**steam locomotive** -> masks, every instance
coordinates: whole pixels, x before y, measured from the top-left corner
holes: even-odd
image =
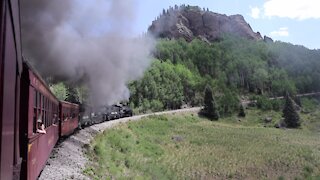
[[[2,0],[0,3],[0,100],[0,180],[23,179],[33,180],[37,178],[46,164],[48,158],[55,145],[61,137],[70,135],[80,126],[88,125],[126,116],[132,116],[132,110],[126,106],[116,106],[106,107],[98,112],[94,112],[88,107],[86,114],[83,112],[79,113],[80,107],[76,104],[64,101],[59,101],[54,95],[41,77],[28,63],[23,61],[21,50],[20,27],[19,0]],[[42,125],[46,133],[38,133],[39,126],[38,119],[41,119]]]
[[[85,109],[80,113],[80,117],[79,128],[89,126],[95,124],[102,123],[102,122],[125,117],[129,117],[133,115],[133,113],[130,107],[124,104],[116,104],[109,106],[102,106],[96,110],[94,111],[91,106],[86,105],[79,109]]]

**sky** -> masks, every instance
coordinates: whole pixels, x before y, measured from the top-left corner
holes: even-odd
[[[270,37],[274,40],[278,40],[304,46],[311,49],[320,49],[320,0],[219,0],[221,1],[215,0],[136,0],[137,12],[134,19],[134,33],[139,34],[146,32],[148,27],[157,16],[159,16],[163,9],[167,9],[171,6],[184,4],[189,5],[196,5],[202,8],[209,8],[209,10],[217,13],[229,15],[239,14],[243,15],[245,19],[250,25],[255,32],[259,31],[263,37],[265,35]]]

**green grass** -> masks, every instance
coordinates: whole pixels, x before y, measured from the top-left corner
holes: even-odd
[[[160,116],[149,117],[137,122],[131,122],[106,131],[94,140],[88,149],[88,156],[91,161],[83,172],[95,179],[219,179],[295,179],[320,178],[320,133],[302,128],[295,130],[290,129],[284,130],[274,128],[264,127],[263,119],[266,114],[256,110],[249,110],[246,117],[238,121],[237,117],[222,119],[216,122],[212,122],[192,114]],[[276,120],[281,114],[274,112],[267,112],[268,116],[272,116]]]

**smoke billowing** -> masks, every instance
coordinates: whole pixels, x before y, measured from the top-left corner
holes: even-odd
[[[126,85],[129,81],[134,80],[142,76],[144,71],[150,64],[149,56],[153,46],[151,38],[146,37],[132,38],[136,7],[135,0],[21,0],[22,29],[22,35],[23,53],[32,63],[41,74],[45,76],[51,76],[58,80],[62,80],[70,84],[85,83],[89,88],[92,101],[95,105],[109,104],[129,98],[129,92]]]

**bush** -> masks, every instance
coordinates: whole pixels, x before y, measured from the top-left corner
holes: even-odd
[[[270,99],[265,96],[258,96],[257,99],[257,107],[260,109],[265,111],[273,109],[273,105]]]
[[[275,111],[281,111],[279,110],[283,109],[283,104],[284,106],[283,100],[277,99],[273,100],[271,100],[272,109]]]
[[[219,107],[219,111],[220,115],[226,116],[231,115],[235,112],[238,112],[239,108],[239,100],[236,94],[229,90],[230,89],[226,89],[225,88],[224,93],[221,97],[220,96],[218,101]]]
[[[313,111],[317,108],[318,104],[319,104],[317,100],[313,98],[302,98],[301,101],[302,106],[304,111],[308,112],[312,112]]]
[[[241,117],[245,117],[246,116],[243,105],[241,104],[239,110],[239,112],[238,116]]]
[[[156,112],[164,110],[164,106],[161,101],[157,100],[151,100],[150,105],[151,110],[154,112]]]

